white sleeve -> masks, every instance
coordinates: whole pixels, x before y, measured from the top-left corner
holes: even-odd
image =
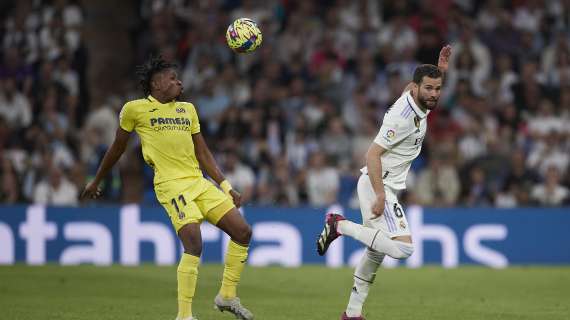
[[[392,148],[403,140],[410,135],[411,131],[410,132],[409,124],[404,121],[393,121],[390,119],[385,118],[384,122],[381,127],[374,141],[374,142],[382,147],[387,150],[391,150]]]

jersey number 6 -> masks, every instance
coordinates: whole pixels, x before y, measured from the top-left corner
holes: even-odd
[[[403,217],[403,211],[399,205],[397,204],[399,203],[395,203],[393,209],[394,213],[396,217],[401,218]]]

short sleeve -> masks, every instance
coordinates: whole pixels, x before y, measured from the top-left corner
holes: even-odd
[[[193,104],[190,104],[190,108],[191,112],[190,111],[191,119],[191,134],[195,134],[200,132],[200,124],[196,109],[195,108]]]
[[[119,115],[119,124],[122,129],[128,132],[132,132],[134,130],[135,124],[135,119],[132,108],[132,104],[127,103],[123,107]]]
[[[400,122],[385,121],[382,125],[374,141],[374,142],[382,147],[387,150],[390,150],[396,145],[406,138],[410,133],[408,126],[404,123]]]

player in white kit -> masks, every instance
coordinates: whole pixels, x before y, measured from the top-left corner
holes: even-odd
[[[451,50],[451,46],[445,46],[440,53],[438,66],[426,64],[418,66],[414,71],[413,82],[408,85],[402,95],[387,111],[378,134],[371,145],[366,155],[366,164],[358,181],[357,190],[362,216],[363,225],[347,220],[341,215],[333,213],[327,214],[324,228],[317,241],[317,250],[320,255],[324,255],[330,244],[341,235],[349,236],[368,246],[365,253],[355,269],[354,284],[346,311],[341,315],[341,320],[365,320],[362,316],[362,307],[368,294],[369,288],[375,278],[377,269],[386,255],[398,259],[408,258],[414,251],[411,235],[404,211],[397,198],[398,192],[406,188],[405,181],[412,162],[420,153],[427,127],[427,114],[436,107],[441,93],[443,75],[447,68]]]

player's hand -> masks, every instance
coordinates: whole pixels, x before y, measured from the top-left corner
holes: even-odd
[[[441,50],[439,56],[438,63],[438,67],[443,73],[447,72],[448,68],[449,60],[451,53],[451,46],[449,45],[445,45]]]
[[[379,217],[383,214],[385,205],[385,193],[380,193],[382,194],[378,194],[372,206],[372,209],[373,219]]]
[[[236,207],[239,208],[241,205],[241,197],[240,193],[232,189],[232,190],[229,191],[230,196],[231,196]]]
[[[85,188],[81,195],[81,199],[95,199],[100,197],[102,192],[102,190],[98,187],[98,183],[95,183],[95,181],[91,181],[93,182],[88,183]]]

